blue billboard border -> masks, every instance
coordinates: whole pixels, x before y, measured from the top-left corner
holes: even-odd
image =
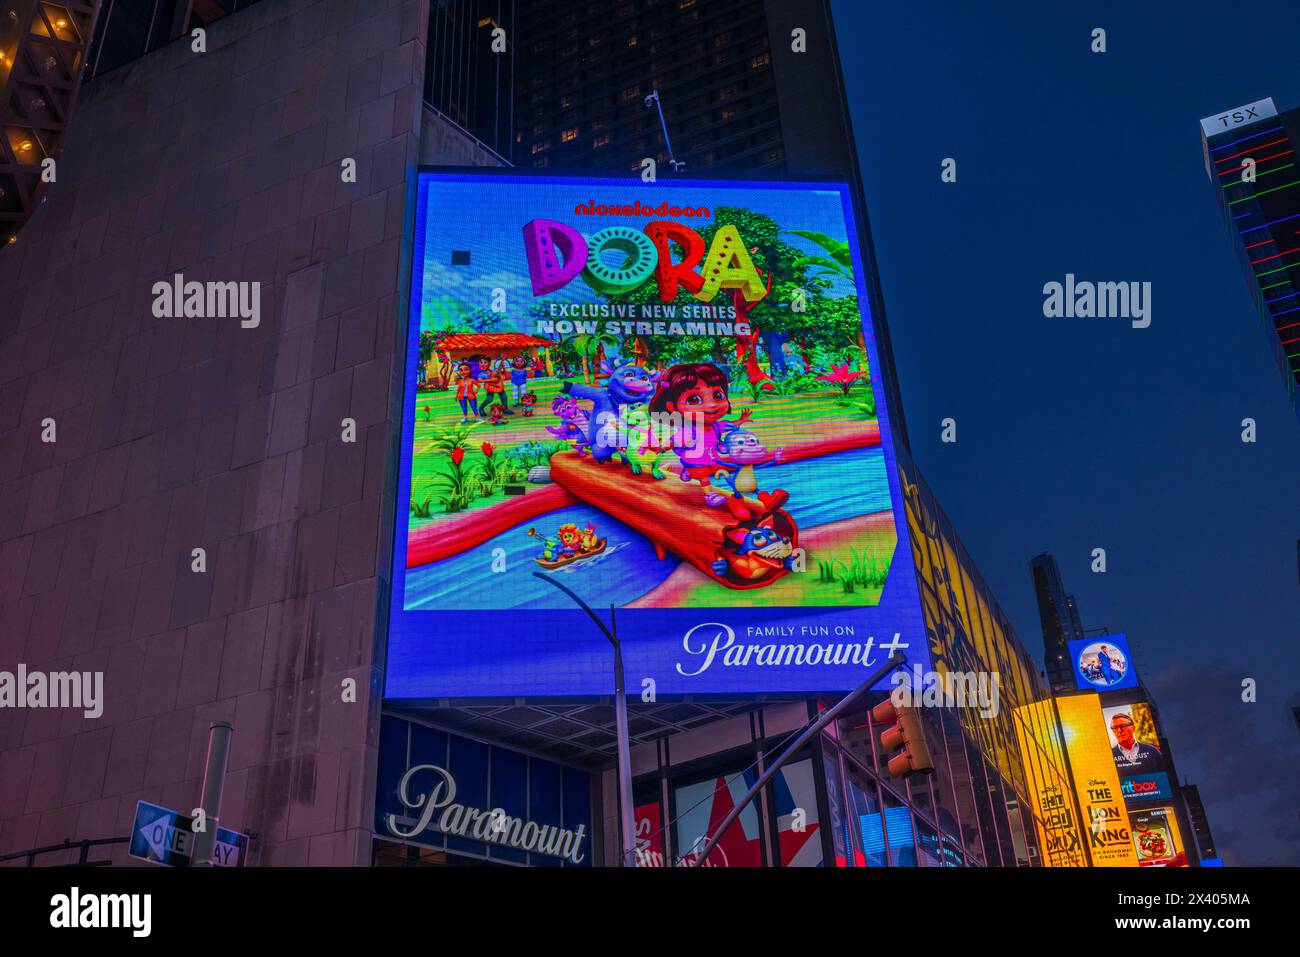
[[[415,421],[424,258],[429,186],[436,182],[496,183],[508,187],[528,180],[537,185],[642,187],[650,190],[667,185],[706,189],[832,191],[838,193],[852,262],[861,267],[855,270],[854,287],[861,311],[866,308],[866,343],[897,540],[888,577],[876,608],[892,606],[915,609],[917,627],[906,637],[909,664],[930,668],[928,640],[895,450],[894,411],[888,384],[893,368],[886,370],[879,357],[875,301],[869,282],[875,279],[874,261],[863,260],[862,219],[855,211],[853,187],[842,180],[805,178],[790,181],[734,179],[730,180],[684,178],[647,183],[637,177],[558,175],[528,169],[499,173],[479,167],[419,167],[415,170],[415,212],[405,350],[396,502],[391,550],[383,701],[395,705],[419,705],[437,702],[518,698],[557,700],[589,700],[608,696],[613,690],[585,692],[523,693],[513,690],[481,694],[440,693],[389,695],[394,667],[393,641],[414,628],[416,616],[439,614],[432,611],[408,611],[404,609],[411,473]],[[670,700],[706,695],[712,698],[776,699],[805,697],[818,691],[849,690],[853,685],[835,683],[818,689],[773,687],[760,692],[742,690],[663,692],[660,697]],[[780,606],[786,618],[815,617],[824,621],[851,616],[864,606],[844,608]],[[532,611],[530,617],[576,623],[578,634],[586,634],[591,626],[582,610],[561,608]],[[653,609],[655,616],[696,622],[714,609]],[[485,622],[506,613],[499,610],[454,610],[461,620],[481,617]],[[718,608],[719,616],[733,616],[761,608]],[[597,648],[605,647],[605,638],[593,632],[590,636]]]
[[[1138,689],[1141,685],[1136,666],[1126,632],[1117,632],[1110,634],[1088,638],[1076,639],[1068,643],[1067,649],[1071,662],[1071,669],[1076,685],[1077,690],[1102,694],[1116,691]],[[1083,675],[1080,666],[1079,656],[1089,647],[1109,643],[1120,650],[1127,664],[1127,669],[1121,679],[1113,684],[1105,685],[1097,684]]]

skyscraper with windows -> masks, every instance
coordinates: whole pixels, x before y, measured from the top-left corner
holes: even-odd
[[[1300,137],[1300,110],[1278,111],[1271,98],[1265,99],[1201,120],[1202,144],[1206,170],[1248,282],[1255,308],[1294,408],[1300,412],[1300,292],[1300,186],[1295,146]]]
[[[59,160],[61,174],[13,247],[0,249],[0,366],[0,568],[0,669],[103,671],[104,713],[0,715],[0,856],[60,864],[76,855],[65,841],[114,841],[103,862],[129,863],[127,841],[139,800],[187,810],[197,796],[212,723],[235,726],[221,824],[250,833],[249,864],[591,865],[620,859],[613,709],[608,698],[401,701],[383,696],[394,513],[406,514],[395,492],[419,166],[500,165],[513,140],[515,165],[616,173],[657,157],[661,176],[817,177],[859,181],[827,4],[788,0],[537,2],[294,0],[197,4],[183,17],[122,1],[102,4],[85,97]],[[889,390],[910,549],[930,654],[946,673],[999,674],[998,708],[984,716],[971,702],[923,713],[933,774],[893,778],[869,694],[795,755],[709,858],[735,866],[1027,866],[1063,863],[1049,842],[1040,780],[1055,795],[1069,789],[1058,739],[1022,707],[1046,696],[1036,668],[907,451],[867,223],[857,219],[871,300],[858,308],[876,330],[878,384]],[[777,694],[631,702],[632,789],[638,850],[659,863],[688,860],[762,766],[839,696]],[[502,809],[557,838],[554,849],[412,830],[393,775],[432,766],[446,772],[465,808]],[[257,286],[267,307],[254,326],[152,313],[149,281],[182,273]],[[198,56],[182,34],[202,25],[207,51]],[[40,439],[46,417],[59,419],[58,444]]]
[[[429,4],[428,55],[425,65],[425,102],[508,162],[512,160],[514,110],[513,85],[515,54],[515,0],[434,0]]]
[[[844,176],[850,165],[837,58],[825,5],[776,0],[629,0],[617,4],[539,0],[518,7],[514,165],[544,169],[603,170],[640,169],[645,157],[677,172],[751,173],[774,177],[793,171]]]
[[[1196,785],[1183,783],[1180,789],[1184,802],[1195,848],[1201,861],[1218,859],[1218,857],[1205,808]]]
[[[1067,691],[1075,686],[1068,650],[1070,642],[1083,637],[1083,629],[1076,601],[1072,595],[1066,594],[1058,565],[1054,557],[1048,553],[1042,553],[1031,560],[1030,565],[1043,633],[1045,663],[1048,681],[1054,691]]]

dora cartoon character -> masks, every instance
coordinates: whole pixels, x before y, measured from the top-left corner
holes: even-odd
[[[680,476],[683,481],[698,480],[705,489],[705,502],[710,507],[719,507],[728,497],[712,490],[711,483],[720,466],[718,451],[719,442],[723,435],[740,427],[750,416],[746,409],[735,423],[724,420],[731,413],[728,376],[710,363],[686,363],[672,366],[663,373],[656,392],[648,405],[651,413],[680,415],[680,422],[670,439],[672,449],[677,453],[682,465]]]
[[[468,415],[471,409],[476,419],[480,418],[477,402],[478,381],[474,378],[472,364],[467,361],[463,361],[458,364],[455,376],[456,390],[456,398],[462,410],[462,425],[468,421]]]

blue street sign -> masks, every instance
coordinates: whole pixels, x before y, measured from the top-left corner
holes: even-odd
[[[138,800],[128,853],[132,857],[167,866],[188,866],[191,862],[194,838],[192,818],[177,811]],[[218,826],[215,846],[211,862],[213,866],[244,867],[247,858],[248,836]]]

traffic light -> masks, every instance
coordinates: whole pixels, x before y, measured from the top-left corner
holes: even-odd
[[[887,698],[871,710],[872,720],[876,726],[886,726],[879,739],[883,753],[890,756],[886,765],[892,777],[900,778],[912,774],[929,774],[934,770],[929,751],[921,724],[919,710],[913,707],[897,707],[891,699]]]

